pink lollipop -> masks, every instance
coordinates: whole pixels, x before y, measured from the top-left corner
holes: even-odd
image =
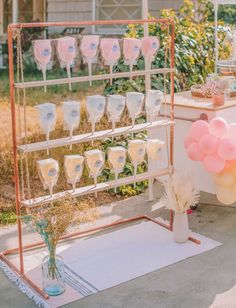
[[[43,80],[46,81],[46,70],[48,69],[52,56],[52,51],[51,40],[46,39],[44,40],[35,40],[33,43],[33,50],[35,59],[39,70],[41,70],[43,75]],[[44,86],[45,91],[46,93],[46,86]]]
[[[96,57],[99,43],[99,36],[93,35],[87,35],[83,36],[80,48],[83,56],[88,64],[89,75],[91,78],[92,72],[92,63],[94,58]],[[90,79],[90,86],[92,85],[92,81]]]
[[[133,66],[135,63],[135,62],[139,56],[140,52],[141,42],[139,39],[133,38],[124,38],[123,50],[125,61],[127,65],[130,65],[130,72],[132,72]],[[133,77],[130,77],[130,81],[132,78]]]
[[[102,38],[101,41],[100,45],[101,49],[101,53],[106,65],[109,65],[110,67],[110,75],[112,75],[113,67],[113,66],[119,59],[121,55],[120,47],[118,39],[108,38]],[[110,79],[110,84],[112,84],[112,76]]]
[[[64,38],[59,38],[57,41],[57,51],[59,60],[61,64],[61,67],[66,67],[67,71],[68,78],[71,78],[71,66],[73,65],[76,54],[76,39],[72,37],[62,37]],[[69,83],[69,88],[71,91],[71,83]]]
[[[145,67],[146,69],[150,69],[152,60],[153,60],[154,56],[158,50],[160,46],[160,44],[159,40],[155,37],[147,36],[149,37],[143,37],[141,41],[141,47],[142,53],[144,57],[145,61]]]

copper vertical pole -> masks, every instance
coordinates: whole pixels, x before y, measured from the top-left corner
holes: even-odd
[[[175,28],[174,21],[172,18],[171,23],[171,37],[170,60],[170,65],[171,69],[174,69],[175,65],[175,52],[174,48],[175,34]],[[170,118],[172,122],[173,123],[174,123],[174,71],[172,71],[170,76],[171,80],[171,91],[170,96],[171,94],[170,101],[171,106],[170,111]],[[174,160],[174,124],[172,124],[170,126],[170,163],[173,168]],[[173,230],[173,212],[171,209],[170,214],[170,230]]]
[[[24,272],[24,268],[22,242],[22,229],[21,222],[19,218],[20,214],[20,202],[19,179],[18,161],[17,156],[17,147],[16,124],[16,120],[15,101],[14,78],[14,71],[13,48],[13,31],[10,24],[9,24],[8,29],[8,49],[9,67],[9,71],[10,93],[11,112],[12,128],[13,149],[14,169],[14,175],[15,189],[16,201],[15,199],[16,205],[17,224],[18,232],[18,245],[20,264],[20,271],[22,275]]]

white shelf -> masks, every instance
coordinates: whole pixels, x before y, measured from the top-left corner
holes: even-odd
[[[132,126],[128,126],[119,128],[115,128],[113,132],[110,128],[109,130],[97,131],[93,134],[89,133],[78,135],[72,137],[61,138],[59,139],[49,140],[49,142],[45,141],[18,146],[19,150],[25,153],[35,152],[37,151],[55,148],[69,145],[74,144],[96,140],[123,135],[129,134],[131,133],[135,133],[153,128],[158,127],[168,126],[175,123],[167,118],[162,120],[155,121],[151,123],[149,122],[138,124]]]
[[[122,72],[118,73],[106,74],[94,75],[90,77],[89,76],[85,76],[68,78],[56,79],[43,81],[43,80],[28,82],[20,83],[16,83],[14,84],[15,88],[31,88],[45,86],[55,85],[59,85],[73,83],[86,82],[91,80],[93,81],[100,80],[104,80],[108,79],[108,81],[111,77],[114,79],[121,78],[125,78],[141,76],[148,74],[170,73],[175,71],[173,70],[175,69],[165,68],[160,68],[158,69],[144,70],[129,72]]]
[[[57,201],[66,197],[66,196],[77,197],[97,192],[110,189],[124,185],[127,185],[136,181],[137,182],[170,174],[172,168],[166,168],[159,171],[151,172],[147,172],[137,175],[136,178],[133,176],[128,177],[119,179],[116,181],[114,180],[107,182],[100,183],[96,185],[91,185],[78,188],[74,190],[69,190],[53,194],[52,196],[48,195],[39,197],[34,199],[26,200],[21,202],[22,206],[29,207],[36,207],[43,204],[46,204]]]

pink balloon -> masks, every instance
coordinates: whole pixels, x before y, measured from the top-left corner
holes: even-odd
[[[190,135],[187,135],[184,140],[184,146],[186,150],[188,148],[190,144],[194,143],[194,141]]]
[[[217,137],[222,137],[227,134],[228,129],[228,125],[226,121],[223,118],[219,117],[214,117],[210,122],[209,126],[209,130],[211,134]]]
[[[203,157],[203,155],[200,149],[198,144],[194,142],[195,143],[191,143],[188,147],[187,150],[187,154],[190,159],[194,161],[202,161]]]
[[[226,134],[225,136],[224,134],[224,138],[227,138],[231,140],[236,140],[236,123],[232,123],[234,124],[230,124],[228,127],[228,130]]]
[[[224,169],[225,165],[225,161],[217,155],[215,154],[211,155],[208,155],[204,157],[203,161],[203,165],[206,171],[210,172],[211,173],[219,173]]]
[[[236,143],[233,141],[229,139],[223,139],[221,140],[220,140],[218,148],[218,154],[222,159],[227,160],[234,160],[236,157]]]
[[[199,121],[194,122],[191,127],[190,130],[189,134],[193,140],[197,141],[198,142],[202,136],[208,134],[209,132],[209,124],[205,121],[201,120],[197,120]]]
[[[209,134],[202,136],[199,142],[199,146],[201,151],[205,154],[212,154],[216,153],[219,141],[220,140],[216,137],[210,134]]]

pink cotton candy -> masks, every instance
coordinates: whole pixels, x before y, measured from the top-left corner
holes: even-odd
[[[120,47],[118,39],[106,38],[102,38],[101,41],[100,45],[102,56],[106,64],[115,64],[119,59],[121,55]]]
[[[212,154],[216,153],[219,142],[219,139],[216,137],[210,134],[207,134],[202,136],[199,142],[199,146],[202,152],[207,155],[208,154]]]
[[[140,51],[141,42],[139,39],[133,38],[124,38],[123,51],[125,60],[130,63],[134,63],[137,58],[139,57]]]
[[[196,142],[200,141],[200,138],[205,135],[209,133],[209,124],[205,121],[201,120],[197,120],[199,121],[194,122],[191,127],[190,130],[189,134],[193,140],[198,141]]]
[[[155,37],[150,36],[148,37],[143,37],[141,40],[141,47],[142,53],[144,57],[144,58],[148,58],[151,59],[155,55],[158,50],[160,46],[160,44],[159,40]]]
[[[52,55],[52,51],[51,40],[46,39],[44,40],[36,40],[33,45],[34,55],[36,60],[39,65],[46,66],[51,60]]]
[[[215,154],[211,155],[208,155],[204,157],[203,161],[203,165],[206,171],[210,172],[211,173],[219,173],[224,169],[225,165],[225,160],[224,160],[217,155]]]
[[[99,36],[95,35],[87,35],[83,36],[80,48],[83,56],[86,58],[90,58],[91,59],[95,57],[97,53],[99,42]]]
[[[194,142],[195,143],[191,143],[188,147],[187,150],[187,154],[190,159],[194,161],[202,161],[203,158],[203,154],[200,149],[198,144]]]
[[[59,38],[57,41],[57,49],[60,62],[65,66],[72,65],[74,61],[76,54],[76,42],[75,38],[71,37],[62,37],[64,38]]]
[[[211,120],[209,124],[209,130],[211,134],[216,136],[217,137],[222,137],[227,134],[228,129],[228,125],[226,121],[222,118],[220,117],[216,117]]]

